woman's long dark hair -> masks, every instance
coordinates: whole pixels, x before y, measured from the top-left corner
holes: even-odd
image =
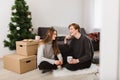
[[[60,53],[60,51],[58,47],[57,40],[57,38],[54,40],[53,41],[52,40],[52,35],[53,37],[54,31],[58,32],[52,27],[50,28],[49,28],[46,34],[44,40],[43,38],[43,43],[47,43],[51,41],[52,43],[53,50],[55,55],[59,53]]]

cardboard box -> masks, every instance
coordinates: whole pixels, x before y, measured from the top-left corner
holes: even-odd
[[[4,68],[11,71],[18,73],[21,73],[19,74],[24,73],[26,73],[24,72],[30,71],[37,68],[36,63],[36,55],[28,56],[24,56],[16,54],[9,54],[3,57]]]
[[[16,41],[16,53],[22,55],[26,56],[35,55],[37,54],[38,44],[38,42],[34,41]]]

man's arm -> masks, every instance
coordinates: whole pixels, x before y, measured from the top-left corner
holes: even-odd
[[[80,56],[79,60],[81,63],[85,62],[91,59],[92,56],[91,53],[92,55],[91,50],[91,46],[90,42],[88,38],[87,37],[84,41],[84,50],[85,50],[83,54],[85,55],[81,57]]]

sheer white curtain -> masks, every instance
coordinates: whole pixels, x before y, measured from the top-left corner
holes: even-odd
[[[101,11],[102,5],[101,0],[84,0],[83,3],[84,3],[83,6],[83,25],[86,29],[88,32],[100,31],[101,23],[101,19],[102,13],[101,15],[102,12]]]
[[[101,0],[94,0],[95,4],[94,2],[94,28],[96,29],[100,29],[101,28],[101,24],[102,12],[101,13],[102,5]]]

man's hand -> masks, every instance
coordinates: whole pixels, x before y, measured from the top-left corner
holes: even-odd
[[[68,35],[64,38],[67,39],[69,39],[73,36],[69,35]]]
[[[71,64],[76,64],[80,62],[79,59],[70,59],[72,60],[68,63]]]
[[[67,35],[64,40],[64,44],[68,43],[67,42],[67,39],[71,39],[72,36],[71,35]]]

